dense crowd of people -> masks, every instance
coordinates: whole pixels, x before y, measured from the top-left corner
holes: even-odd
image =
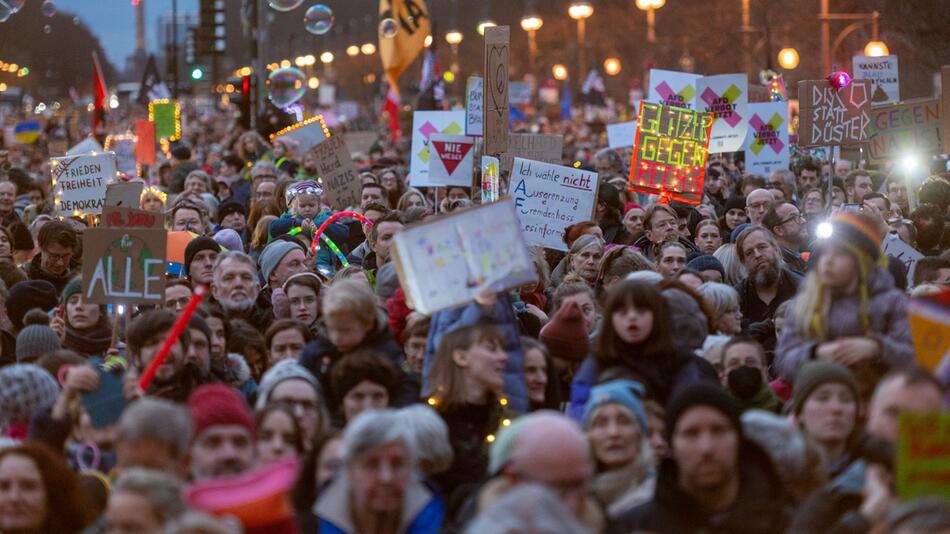
[[[407,141],[392,143],[383,133],[366,152],[352,154],[360,168],[361,198],[357,210],[370,224],[348,216],[330,223],[325,233],[342,251],[310,250],[314,231],[332,216],[316,153],[242,129],[228,113],[198,116],[186,106],[183,135],[144,175],[140,209],[165,214],[168,231],[191,231],[180,272],[168,274],[163,305],[120,307],[87,302],[81,280],[83,236],[94,217],[57,217],[51,198],[46,140],[62,129],[52,117],[38,143],[0,149],[0,428],[0,533],[298,532],[408,534],[513,532],[574,533],[652,532],[689,533],[936,532],[950,530],[950,504],[926,499],[900,502],[894,486],[899,414],[943,410],[948,378],[919,367],[908,321],[908,298],[950,290],[950,173],[936,172],[918,188],[859,164],[797,154],[789,168],[765,177],[745,173],[740,153],[710,157],[700,205],[670,203],[626,189],[630,153],[604,148],[606,137],[578,120],[532,125],[564,136],[564,161],[596,172],[600,183],[592,220],[569,226],[563,236],[566,252],[531,248],[539,282],[501,292],[479,291],[472,303],[424,316],[408,303],[393,261],[393,237],[407,227],[480,204],[478,171],[470,188],[413,188]],[[203,299],[145,391],[138,382],[197,293]],[[889,233],[924,254],[913,269],[882,252]]]

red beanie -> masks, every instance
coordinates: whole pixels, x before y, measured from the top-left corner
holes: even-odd
[[[539,340],[547,346],[553,357],[559,358],[570,361],[582,361],[587,357],[590,349],[588,335],[584,322],[584,318],[579,306],[576,302],[570,301],[564,304],[553,316],[549,322],[540,330]]]
[[[236,425],[245,427],[253,435],[255,431],[255,426],[250,412],[243,398],[230,386],[223,384],[205,384],[194,390],[188,399],[188,407],[193,423],[193,435],[197,437],[209,427],[219,425]]]

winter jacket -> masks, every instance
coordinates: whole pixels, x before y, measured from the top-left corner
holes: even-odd
[[[27,274],[30,280],[45,280],[51,283],[56,289],[57,294],[62,294],[63,290],[70,280],[72,280],[78,273],[78,269],[73,268],[72,264],[62,275],[56,275],[48,272],[41,267],[41,261],[42,253],[35,255],[32,260],[26,263],[21,267]]]
[[[504,412],[498,408],[498,400],[493,398],[483,405],[466,404],[446,410],[437,410],[448,428],[450,443],[454,452],[453,461],[449,468],[432,477],[449,504],[457,499],[453,496],[460,487],[468,489],[483,480],[487,473],[489,443],[487,439],[487,435],[493,435],[498,431]],[[458,493],[467,494],[466,490]]]
[[[428,378],[430,369],[443,336],[448,333],[463,327],[479,324],[491,325],[500,329],[504,338],[503,348],[508,356],[505,368],[503,390],[509,401],[510,408],[518,413],[527,412],[529,407],[527,392],[524,377],[524,357],[516,315],[511,299],[507,293],[499,293],[495,307],[488,313],[481,306],[474,302],[447,310],[436,312],[431,319],[423,369],[423,391],[428,391]]]
[[[739,296],[739,303],[742,314],[742,328],[744,332],[748,330],[752,324],[774,318],[775,312],[779,305],[795,296],[802,278],[786,269],[781,269],[775,297],[767,305],[760,299],[757,293],[754,276],[750,276],[735,286]]]
[[[226,312],[228,320],[237,319],[241,319],[249,323],[263,334],[269,327],[275,319],[270,297],[270,292],[262,290],[259,293],[252,308],[246,314],[230,313]]]
[[[366,257],[372,253],[367,241],[363,241],[347,256],[347,260],[351,265],[362,266]]]
[[[779,375],[792,383],[802,364],[815,357],[814,352],[820,343],[850,336],[870,336],[880,344],[879,362],[889,369],[913,363],[915,358],[907,314],[907,300],[905,294],[894,287],[893,278],[885,269],[877,268],[869,281],[868,296],[869,332],[865,332],[859,316],[860,298],[857,294],[833,297],[826,317],[835,319],[823,321],[826,332],[824,339],[815,339],[804,335],[794,311],[795,301],[790,305],[786,323],[776,349],[776,357],[772,367]]]
[[[400,534],[435,534],[439,532],[444,518],[444,503],[440,496],[420,480],[411,480],[403,495],[402,512],[399,526],[396,532]],[[314,508],[317,518],[320,534],[357,534],[358,532],[352,521],[350,486],[345,470],[341,470],[340,474],[325,487],[321,491]]]
[[[661,534],[684,534],[706,532],[722,534],[770,534],[783,532],[791,517],[790,498],[786,495],[779,477],[770,459],[763,450],[751,442],[743,441],[740,445],[738,466],[740,481],[737,497],[729,507],[721,511],[709,513],[679,486],[677,466],[673,459],[666,459],[661,465],[653,500],[634,509],[617,519],[618,532],[646,531]]]

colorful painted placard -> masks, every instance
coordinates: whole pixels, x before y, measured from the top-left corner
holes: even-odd
[[[722,74],[724,75],[706,76],[697,80],[697,110],[712,114],[714,118],[709,145],[709,153],[735,152],[742,149],[746,139],[748,126],[747,111],[749,93],[747,76],[743,74]]]
[[[924,413],[904,412],[899,414],[896,471],[896,487],[898,497],[902,500],[909,500],[922,497],[937,497],[950,498],[950,412]]]
[[[649,75],[649,86],[648,101],[653,103],[695,110],[697,99],[697,83],[701,76],[697,74],[659,69],[651,69]]]
[[[83,235],[83,253],[82,286],[84,301],[101,304],[159,304],[164,300],[166,233],[164,229],[122,228],[87,228]]]
[[[472,182],[474,158],[474,138],[462,135],[438,134],[431,134],[429,143],[430,151],[428,186],[453,186],[472,187]]]
[[[498,201],[500,193],[500,163],[499,159],[491,156],[481,156],[481,186],[482,204]]]
[[[413,115],[411,150],[410,159],[410,182],[413,187],[421,187],[428,183],[428,178],[430,153],[429,140],[431,135],[437,133],[458,135],[464,133],[466,110],[454,110],[452,111],[416,111]]]
[[[747,139],[745,149],[745,164],[747,173],[767,176],[777,170],[787,170],[789,165],[790,147],[788,125],[788,102],[749,103],[747,107],[748,123]]]
[[[799,115],[798,144],[802,146],[850,146],[868,142],[871,128],[871,82],[867,80],[853,80],[843,88],[834,87],[826,80],[799,81]]]
[[[934,154],[942,152],[941,139],[941,106],[938,98],[930,98],[897,103],[871,106],[871,126],[872,132],[869,147],[869,153],[872,159],[878,161],[895,159],[910,153],[924,155]]]

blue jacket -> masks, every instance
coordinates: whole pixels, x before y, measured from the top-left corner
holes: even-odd
[[[400,534],[437,534],[441,529],[445,512],[444,499],[425,482],[412,480],[406,489],[404,496],[402,524],[397,531]],[[317,518],[319,534],[357,534],[351,518],[349,499],[349,483],[345,475],[340,475],[327,484],[321,491],[314,508]]]
[[[504,349],[508,357],[505,369],[503,391],[508,398],[511,409],[520,413],[528,412],[529,405],[524,375],[524,357],[517,318],[511,299],[507,293],[499,293],[495,307],[490,313],[486,313],[481,306],[474,302],[436,313],[432,316],[425,354],[423,373],[423,392],[428,391],[428,381],[429,371],[443,335],[460,328],[480,324],[491,325],[501,329],[504,340]]]

